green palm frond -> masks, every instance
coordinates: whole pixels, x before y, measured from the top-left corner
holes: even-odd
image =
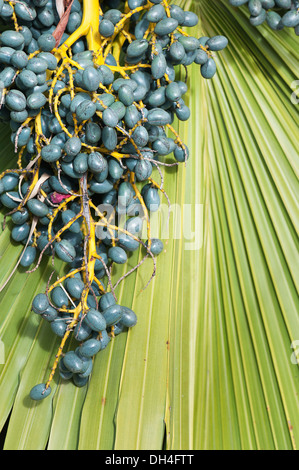
[[[187,165],[164,170],[165,189],[172,203],[180,206],[180,219],[171,216],[169,239],[165,241],[165,251],[158,259],[157,275],[147,289],[143,289],[153,270],[149,259],[117,288],[119,302],[132,308],[138,313],[138,323],[132,330],[115,338],[96,358],[92,377],[88,387],[78,388],[55,377],[52,396],[42,402],[34,404],[28,397],[29,389],[47,376],[58,345],[49,326],[30,312],[33,296],[44,289],[53,266],[45,259],[39,270],[29,275],[20,267],[1,294],[0,338],[5,347],[5,364],[0,365],[0,417],[1,429],[9,418],[4,445],[5,449],[223,449],[295,449],[299,444],[298,364],[293,358],[292,342],[299,340],[298,290],[298,124],[299,106],[291,102],[292,84],[298,77],[298,38],[290,31],[273,32],[266,26],[255,28],[251,26],[245,9],[235,9],[225,0],[213,1],[179,2],[200,15],[202,25],[191,30],[194,36],[224,34],[229,38],[229,47],[217,56],[218,75],[208,82],[199,78],[199,68],[192,66],[188,79],[190,90],[188,98],[192,118],[186,123],[176,122],[176,128],[192,153]],[[0,284],[7,278],[22,249],[10,241],[9,229],[0,234]],[[9,140],[9,131],[2,126],[0,139],[1,151],[0,170],[12,167],[13,150]],[[191,206],[192,231],[197,233],[200,249],[193,249],[181,222],[188,220]],[[137,252],[129,262],[132,267],[142,254]],[[64,269],[55,261],[56,270]],[[177,237],[177,226],[182,236]]]

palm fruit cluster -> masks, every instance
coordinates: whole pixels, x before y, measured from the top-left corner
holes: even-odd
[[[294,28],[295,34],[299,35],[299,0],[229,0],[231,5],[238,7],[247,4],[250,15],[250,21],[253,26],[258,26],[266,22],[272,30],[281,30],[285,27]]]
[[[196,38],[189,35],[184,28],[198,24],[198,18],[194,13],[169,4],[166,0],[102,0],[64,0],[62,12],[54,0],[0,1],[0,16],[4,25],[0,40],[1,119],[10,126],[12,143],[18,155],[17,168],[8,170],[0,175],[0,199],[13,223],[12,239],[25,245],[19,261],[30,272],[38,268],[43,255],[56,256],[66,263],[66,275],[49,279],[46,291],[35,296],[32,305],[33,312],[49,322],[52,331],[62,339],[47,382],[34,386],[29,396],[37,401],[49,395],[51,381],[58,367],[62,379],[71,379],[78,387],[88,383],[95,354],[106,347],[112,338],[136,324],[137,316],[130,308],[118,304],[115,289],[119,282],[140,266],[146,258],[151,258],[153,265],[152,279],[156,270],[156,256],[164,250],[162,241],[151,237],[150,213],[158,209],[161,193],[170,202],[164,189],[161,165],[177,165],[188,160],[189,151],[172,125],[175,118],[186,122],[191,113],[183,98],[188,88],[186,81],[178,79],[177,70],[182,66],[186,76],[186,68],[193,63],[199,64],[201,76],[210,80],[216,72],[215,52],[225,48],[228,41],[222,36]],[[111,273],[114,264],[125,264],[129,255],[140,247],[144,250],[144,260],[125,274],[113,286]],[[63,352],[71,332],[79,346],[73,351]],[[141,235],[144,225],[147,233],[142,241]],[[113,211],[103,210],[103,206],[112,207]]]

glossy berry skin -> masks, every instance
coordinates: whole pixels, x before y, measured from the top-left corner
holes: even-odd
[[[27,209],[25,208],[24,210],[18,211],[13,214],[12,215],[12,219],[13,223],[19,225],[25,223],[29,218],[29,213]]]
[[[43,217],[45,216],[49,213],[49,209],[48,206],[41,201],[35,198],[31,198],[27,203],[27,207],[30,212],[35,216],[39,217]]]
[[[118,196],[118,202],[121,206],[126,207],[127,207],[132,200],[135,194],[133,189],[129,182],[122,182],[119,187]]]
[[[120,320],[120,323],[124,326],[128,328],[135,326],[137,322],[137,317],[134,311],[129,308],[124,306],[122,306],[122,316]]]
[[[2,46],[0,49],[0,59],[1,63],[8,64],[10,64],[12,59],[13,54],[16,52],[12,47],[6,46]]]
[[[50,306],[41,314],[42,318],[49,322],[52,322],[57,319],[58,315],[57,311],[54,307]]]
[[[150,187],[144,196],[144,201],[147,208],[149,210],[152,212],[156,212],[159,208],[160,204],[160,198],[158,192],[159,191],[155,188]]]
[[[250,15],[249,21],[252,25],[257,27],[266,22],[270,28],[276,31],[280,31],[285,27],[290,28],[294,28],[295,34],[299,36],[299,17],[298,8],[299,6],[297,0],[229,0],[232,5],[238,7],[246,4]]]
[[[176,146],[173,153],[175,158],[178,162],[183,162],[189,158],[189,150],[187,146],[182,147],[178,146]]]
[[[102,311],[111,306],[116,304],[116,302],[112,293],[110,292],[108,292],[101,296],[99,303],[99,307],[101,311]]]
[[[135,236],[139,236],[137,235],[140,234],[143,225],[143,221],[140,217],[136,216],[137,217],[133,217],[127,220],[125,224],[125,229],[129,232]]]
[[[59,362],[59,369],[60,377],[64,380],[68,380],[72,378],[73,374],[73,373],[66,368],[63,361],[63,358],[61,358]]]
[[[90,119],[93,117],[96,111],[96,105],[90,101],[87,100],[83,100],[78,106],[76,110],[76,114],[77,118],[80,122],[83,121]]]
[[[148,41],[145,39],[139,39],[141,40],[136,40],[131,42],[127,48],[127,55],[129,58],[133,58],[138,57],[142,55],[147,51],[148,47]]]
[[[97,339],[91,338],[87,340],[80,346],[80,347],[79,351],[81,356],[88,358],[92,357],[100,351],[101,347],[101,343]]]
[[[126,263],[127,259],[127,255],[125,251],[125,250],[120,247],[111,247],[108,251],[108,257],[114,262],[118,264],[122,264]]]
[[[93,362],[92,358],[86,358],[81,355],[80,354],[78,350],[74,351],[79,355],[84,364],[84,371],[79,373],[78,376],[78,377],[82,379],[84,378],[88,378],[90,375],[92,371],[93,367]]]
[[[66,322],[62,319],[57,318],[52,322],[51,323],[51,329],[56,336],[63,338],[67,328],[67,326]]]
[[[14,189],[17,186],[18,182],[18,178],[16,174],[11,173],[6,175],[2,178],[1,182],[3,185],[3,191],[10,191]]]
[[[46,295],[42,293],[38,294],[37,294],[33,300],[32,307],[32,309],[35,313],[40,314],[44,313],[45,310],[49,307],[49,303],[48,299]]]
[[[226,37],[222,36],[216,36],[208,40],[206,44],[211,51],[219,51],[224,49],[228,45],[228,41]],[[260,13],[259,11],[258,15]]]
[[[27,69],[34,72],[34,73],[39,74],[45,72],[46,72],[48,64],[46,60],[42,57],[41,56],[39,57],[35,57],[31,58],[28,62]]]
[[[42,148],[41,152],[41,156],[44,161],[49,162],[54,162],[60,159],[62,152],[62,150],[60,146],[54,144],[50,144]]]
[[[89,378],[89,376],[84,377],[82,374],[74,374],[72,378],[74,383],[77,387],[81,387],[85,386],[88,382]]]
[[[23,111],[26,107],[26,98],[24,94],[21,91],[17,90],[12,90],[7,93],[5,101],[7,107],[12,111]]]
[[[158,239],[152,239],[151,241],[151,245],[150,249],[153,254],[154,255],[156,256],[160,254],[163,250],[164,246],[162,241]],[[148,246],[148,242],[146,242],[147,247]]]
[[[61,215],[61,218],[64,225],[66,225],[70,223],[72,219],[73,219],[77,216],[76,215],[72,210],[66,209],[68,210],[63,211]],[[80,219],[75,221],[70,225],[68,230],[73,233],[80,233],[81,228],[80,225]]]
[[[108,335],[107,330],[104,330],[100,332],[99,340],[101,344],[101,350],[105,349],[108,345],[111,339],[110,335]]]
[[[20,265],[24,267],[29,267],[34,261],[36,257],[37,253],[36,247],[28,246],[25,250],[20,261]]]
[[[101,128],[95,123],[90,122],[88,123],[87,123],[85,131],[86,133],[86,137],[87,141],[91,144],[97,144],[101,137]]]
[[[150,176],[152,172],[152,167],[151,163],[147,160],[142,160],[138,161],[135,167],[135,174],[138,181],[143,181],[147,180]]]
[[[88,166],[91,172],[95,174],[97,174],[101,173],[105,170],[107,166],[107,162],[103,155],[98,152],[91,152],[88,157],[87,160]]]
[[[11,234],[13,240],[17,242],[20,242],[24,240],[28,237],[30,229],[29,225],[27,223],[20,225],[15,225],[17,226],[13,227]]]
[[[66,368],[71,372],[75,373],[79,373],[84,371],[84,364],[83,362],[77,354],[73,351],[68,351],[65,355],[63,359],[63,363]]]
[[[47,98],[40,92],[34,92],[27,97],[27,107],[33,110],[38,110],[43,107],[46,103],[47,102]]]
[[[85,322],[88,327],[92,330],[97,331],[101,331],[105,329],[106,329],[107,324],[105,319],[102,313],[101,313],[95,309],[90,309],[87,313],[86,315]]]
[[[153,78],[157,80],[162,78],[166,72],[167,64],[165,57],[162,53],[154,57],[154,58],[151,65],[151,73],[153,77]]]
[[[77,341],[81,342],[86,340],[91,334],[93,330],[89,327],[84,319],[83,321],[79,321],[74,330],[74,336]]]
[[[107,326],[111,326],[115,324],[121,319],[122,315],[122,310],[120,305],[114,304],[116,305],[112,305],[104,310],[103,313],[103,315],[106,321],[107,325]]]
[[[157,23],[161,20],[166,16],[165,11],[165,10],[162,5],[158,4],[157,5],[153,5],[149,10],[146,15],[146,17],[148,21],[153,23]]]
[[[17,77],[16,79],[16,83],[24,90],[32,88],[36,86],[37,84],[37,77],[35,73],[29,70],[25,69],[23,69]]]
[[[99,83],[102,82],[103,78],[102,73],[98,70],[97,70],[92,66],[85,68],[82,75],[82,84],[84,88],[85,89],[89,91],[95,91],[99,88]]]
[[[56,41],[52,34],[49,34],[45,33],[40,36],[37,41],[39,46],[41,50],[45,52],[49,52],[55,47]]]
[[[153,125],[162,126],[167,124],[170,123],[170,119],[169,115],[165,110],[158,108],[152,108],[154,109],[150,110],[147,116],[147,121],[148,119],[149,124]]]
[[[154,31],[155,33],[160,36],[164,36],[169,34],[173,32],[178,26],[178,22],[176,19],[170,18],[166,18],[161,20],[155,25]]]
[[[51,292],[51,297],[52,301],[58,308],[62,308],[67,306],[69,304],[69,300],[67,295],[63,289],[59,286],[56,286]]]
[[[64,146],[64,150],[67,156],[72,157],[74,157],[80,152],[81,148],[81,142],[79,138],[77,137],[73,137],[69,139],[68,139],[65,145]]]
[[[63,240],[55,244],[55,251],[58,257],[63,261],[68,262],[72,262],[76,256],[76,252],[73,246],[66,240]]]
[[[209,79],[213,78],[216,72],[216,64],[214,60],[215,59],[209,58],[201,67],[201,74],[204,78]]]
[[[33,387],[30,392],[30,398],[33,400],[38,401],[42,400],[51,394],[51,387],[46,388],[46,384],[42,383]]]
[[[24,38],[22,34],[18,32],[9,30],[2,32],[0,39],[1,45],[6,46],[8,46],[14,48],[14,49],[20,46],[24,43]]]
[[[117,113],[110,108],[106,108],[103,112],[102,117],[104,125],[114,128],[117,126],[119,120],[118,117]]]
[[[110,20],[104,19],[100,22],[99,29],[99,31],[102,36],[106,38],[110,37],[113,35],[114,31],[114,25]]]
[[[79,278],[73,277],[75,278],[68,278],[65,283],[66,287],[67,290],[71,297],[73,297],[76,299],[80,299],[82,293],[84,288],[84,284],[82,280]]]

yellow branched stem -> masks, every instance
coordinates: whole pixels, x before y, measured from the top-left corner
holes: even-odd
[[[48,227],[48,239],[51,240],[52,226],[54,221],[56,217],[67,204],[72,201],[77,197],[80,195],[76,196],[74,195],[72,196],[71,196],[67,199],[66,199],[56,208],[51,217],[50,220]]]
[[[69,325],[68,325],[65,333],[62,339],[56,355],[55,360],[52,367],[51,372],[45,386],[46,390],[48,388],[54,376],[60,358],[63,352],[64,347],[67,340],[71,332],[76,325],[81,311],[81,305],[79,304],[76,308],[73,315],[73,319]]]
[[[9,4],[13,9],[12,17],[14,24],[15,30],[18,31],[19,31],[20,28],[17,21],[17,17],[15,11],[14,12],[14,7],[13,2],[8,2]]]
[[[135,194],[139,201],[143,209],[145,215],[147,226],[147,230],[148,246],[149,250],[151,247],[151,230],[150,221],[149,217],[148,210],[140,193],[135,183],[135,174],[132,172],[130,172],[130,182],[135,192]]]

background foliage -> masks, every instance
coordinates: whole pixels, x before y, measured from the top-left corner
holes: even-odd
[[[226,0],[199,0],[192,2],[179,1],[180,6],[193,9],[201,17],[201,24],[192,35],[226,34],[230,46],[217,56],[218,74],[211,82],[200,79],[199,68],[193,66],[188,79],[190,90],[188,100],[192,118],[185,124],[175,124],[192,153],[187,166],[165,171],[165,187],[172,203],[181,204],[182,216],[188,216],[186,203],[195,206],[194,230],[202,236],[201,249],[193,251],[186,250],[186,238],[173,239],[176,220],[171,219],[169,240],[165,240],[165,252],[159,257],[157,276],[146,290],[141,291],[152,271],[150,262],[131,275],[118,289],[119,302],[132,308],[138,313],[138,323],[128,334],[120,335],[97,357],[89,387],[79,388],[55,378],[51,398],[34,404],[28,396],[31,387],[46,378],[58,344],[48,325],[30,311],[33,296],[45,288],[52,266],[45,259],[39,270],[28,276],[20,267],[0,296],[0,337],[5,346],[5,364],[0,365],[0,423],[5,449],[228,449],[295,449],[299,442],[298,366],[291,361],[292,342],[299,339],[298,296],[298,106],[291,102],[292,84],[298,77],[299,50],[297,37],[290,31],[273,32],[266,25],[255,29],[249,24],[246,10],[232,8]],[[22,250],[10,240],[9,229],[0,234],[0,282],[4,282]],[[10,130],[1,125],[0,146],[0,170],[14,166],[15,158],[9,139]],[[55,261],[58,271],[62,266]]]

